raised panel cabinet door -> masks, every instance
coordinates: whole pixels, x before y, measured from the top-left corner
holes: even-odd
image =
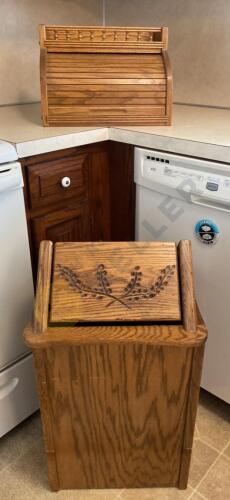
[[[43,240],[50,240],[54,242],[61,241],[86,241],[90,239],[89,221],[88,210],[88,204],[74,206],[72,205],[64,209],[55,211],[48,214],[37,217],[32,220],[32,230],[33,246],[37,257],[40,243]]]

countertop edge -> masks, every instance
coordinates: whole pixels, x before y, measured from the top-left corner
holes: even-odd
[[[212,161],[224,162],[230,164],[230,146],[220,144],[216,144],[177,137],[156,134],[145,131],[141,131],[117,127],[98,127],[94,129],[67,133],[54,136],[20,142],[5,141],[13,145],[17,152],[19,160],[28,157],[60,150],[109,140],[146,148],[155,149],[183,155],[206,159]]]
[[[119,128],[109,128],[109,139],[114,141],[128,143],[137,146],[155,149],[183,155],[196,157],[221,162],[230,163],[230,147],[221,145],[173,137],[130,130],[126,130]],[[129,136],[132,135],[132,138]]]
[[[109,140],[109,129],[104,127],[90,130],[55,136],[53,137],[44,138],[27,141],[24,142],[14,143],[19,159],[25,158],[31,156],[60,150],[78,146]]]
[[[230,147],[221,145],[167,136],[141,131],[128,130],[116,127],[103,127],[90,130],[61,135],[15,143],[12,143],[16,149],[19,159],[25,158],[31,156],[60,150],[108,140],[131,144],[135,146],[161,150],[187,156],[191,156],[230,164]]]

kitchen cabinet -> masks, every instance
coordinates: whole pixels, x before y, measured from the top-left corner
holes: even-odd
[[[111,212],[110,215],[111,237],[111,241],[131,241],[135,239],[135,193],[136,191],[134,181],[134,148],[128,144],[110,141],[108,145],[109,147],[109,175],[110,189],[109,187]]]
[[[86,241],[90,239],[90,234],[88,220],[88,209],[87,204],[79,205],[78,204],[74,206],[72,205],[66,207],[61,210],[53,211],[44,215],[44,214],[39,217],[35,217],[31,222],[34,243],[36,251],[36,253],[42,240],[61,241]]]
[[[40,242],[45,239],[53,241],[120,241],[134,239],[134,210],[135,206],[133,174],[133,147],[129,145],[106,141],[105,142],[72,148],[33,156],[22,160],[22,166],[24,178],[24,192],[32,261],[35,277]]]
[[[54,158],[52,160],[52,155],[45,161],[38,162],[28,167],[28,177],[29,195],[31,208],[38,208],[51,205],[55,203],[65,202],[74,198],[80,202],[87,199],[89,161],[87,153],[75,153],[73,152],[66,156]]]

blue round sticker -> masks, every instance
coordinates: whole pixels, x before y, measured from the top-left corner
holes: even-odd
[[[219,237],[220,232],[218,227],[215,222],[210,219],[201,219],[196,223],[195,227],[195,231],[196,235],[200,241],[205,244],[215,244],[217,241]]]

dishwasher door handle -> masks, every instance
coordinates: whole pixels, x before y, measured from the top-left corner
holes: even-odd
[[[219,203],[216,201],[209,200],[200,196],[196,195],[191,195],[190,200],[193,204],[205,207],[210,208],[224,212],[230,213],[230,204],[229,206],[221,203]]]

